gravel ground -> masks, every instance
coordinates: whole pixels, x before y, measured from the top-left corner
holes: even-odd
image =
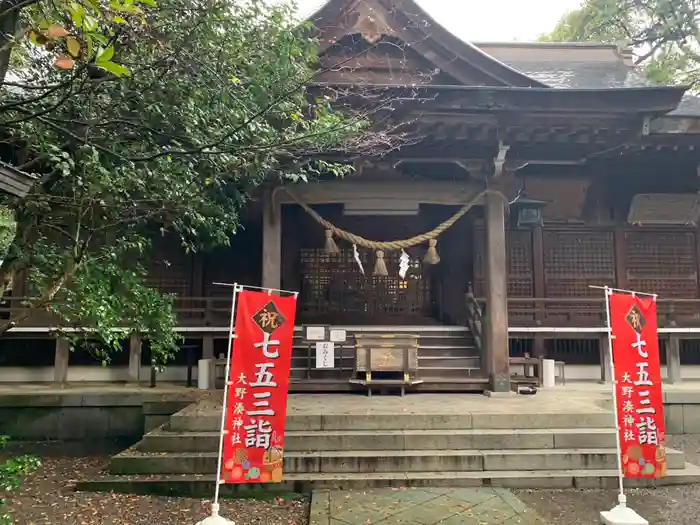
[[[115,494],[73,492],[72,485],[75,481],[96,475],[103,469],[110,455],[124,448],[101,444],[86,457],[84,450],[70,450],[70,446],[53,444],[38,446],[23,446],[20,452],[28,452],[42,457],[42,468],[27,478],[21,490],[11,495],[9,508],[16,525],[194,525],[208,514],[209,502],[196,499],[139,496]],[[309,509],[307,500],[280,500],[271,502],[251,500],[223,500],[220,514],[235,521],[237,525],[307,525]]]
[[[599,511],[610,509],[617,501],[617,490],[540,490],[532,491],[524,490],[515,492],[521,500],[536,511],[552,525],[594,525],[599,523]],[[639,489],[627,491],[628,504],[653,525],[697,525],[700,520],[700,485],[678,486],[653,489]],[[700,436],[683,436],[681,437],[669,437],[669,447],[685,451],[686,460],[696,465],[700,464]]]

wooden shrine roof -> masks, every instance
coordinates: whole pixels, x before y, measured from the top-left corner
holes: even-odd
[[[350,35],[355,39],[360,38],[371,47],[384,39],[406,43],[411,53],[415,52],[438,73],[430,83],[434,85],[451,84],[459,86],[484,86],[511,88],[539,88],[554,92],[581,90],[586,91],[600,91],[629,89],[647,91],[647,96],[656,97],[663,86],[654,86],[634,67],[632,51],[615,45],[578,43],[473,43],[452,34],[430,16],[430,2],[410,0],[319,0],[317,12],[309,17],[320,33],[323,50],[328,50]],[[700,98],[694,95],[686,94],[665,111],[669,116],[700,118]],[[349,82],[355,72],[343,79]],[[399,79],[399,84],[409,84]]]

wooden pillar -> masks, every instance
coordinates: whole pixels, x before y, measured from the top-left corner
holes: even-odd
[[[129,343],[129,381],[140,382],[140,376],[142,352],[142,341],[138,334],[132,334]]]
[[[507,263],[504,200],[501,194],[494,192],[487,192],[485,199],[486,231],[486,295],[485,352],[486,368],[489,373],[492,392],[510,392],[510,386],[508,323],[507,292]]]
[[[666,358],[668,377],[668,382],[672,384],[680,383],[682,379],[681,374],[680,345],[680,340],[678,336],[670,335],[666,342]]]
[[[262,286],[268,288],[279,289],[281,286],[281,237],[282,232],[281,217],[281,206],[278,199],[275,198],[272,186],[263,191],[262,230],[263,241],[262,256]]]
[[[202,346],[202,352],[203,350],[202,357],[204,359],[214,359],[214,339],[212,335],[207,335],[203,337]]]
[[[65,339],[58,337],[56,340],[54,369],[54,382],[63,384],[67,382],[68,374],[68,368],[70,353],[70,343]]]
[[[600,379],[600,383],[609,383],[612,381],[612,377],[610,363],[610,353],[611,351],[609,337],[606,335],[601,337],[599,341],[601,374]]]
[[[615,274],[615,285],[620,288],[627,288],[628,284],[626,253],[626,231],[620,227],[616,227],[614,234],[614,240]]]
[[[545,298],[546,292],[544,262],[544,242],[543,227],[540,224],[533,229],[532,237],[533,285],[534,296],[537,298]],[[533,351],[534,357],[545,357],[546,352],[545,343],[545,338],[541,335],[535,335],[534,340]],[[545,304],[541,302],[535,302],[535,319],[537,326],[542,326],[546,318]]]

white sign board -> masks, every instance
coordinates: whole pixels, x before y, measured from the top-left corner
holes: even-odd
[[[305,339],[308,341],[324,341],[326,338],[326,326],[305,326]]]
[[[334,354],[334,342],[316,342],[316,368],[322,369],[323,368],[334,368],[335,357]]]
[[[346,330],[338,329],[330,329],[330,341],[336,343],[344,343],[347,339],[347,335]]]

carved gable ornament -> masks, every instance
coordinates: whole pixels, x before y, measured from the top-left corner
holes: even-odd
[[[394,31],[383,15],[379,10],[372,6],[373,2],[361,1],[358,5],[351,22],[348,24],[349,34],[361,34],[364,39],[370,43],[377,43],[382,37],[394,35]]]
[[[696,194],[637,194],[633,199],[629,210],[628,223],[634,225],[656,225],[660,226],[669,225],[697,226],[700,220],[700,197]]]

